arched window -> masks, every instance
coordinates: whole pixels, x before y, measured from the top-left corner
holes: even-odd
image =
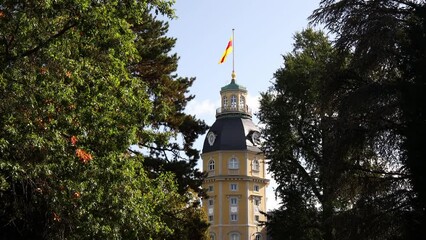
[[[237,97],[234,95],[232,95],[231,98],[231,109],[236,109],[237,107]]]
[[[239,108],[240,110],[244,110],[245,104],[245,97],[241,95],[240,98],[240,103]]]
[[[255,237],[255,240],[261,240],[262,238],[261,234],[259,233],[257,233]]]
[[[230,240],[240,240],[240,234],[238,233],[234,233],[236,232],[230,234]]]
[[[237,169],[239,168],[239,164],[238,160],[234,157],[229,160],[228,168],[231,169]]]
[[[257,171],[259,171],[259,166],[260,168],[259,161],[256,159],[255,158],[252,162],[252,170]]]
[[[215,163],[213,159],[209,161],[208,167],[209,171],[211,171],[215,169]]]
[[[226,96],[224,96],[223,99],[223,108],[226,109],[227,109],[228,105],[228,100]]]

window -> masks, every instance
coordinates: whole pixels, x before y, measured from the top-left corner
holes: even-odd
[[[259,161],[256,159],[255,158],[252,162],[252,170],[256,171],[260,171],[259,170],[260,165],[259,167]]]
[[[237,205],[237,198],[235,197],[231,197],[230,200],[230,204],[233,205]]]
[[[259,222],[259,215],[255,215],[255,221],[258,222]]]
[[[259,233],[257,233],[255,237],[255,240],[261,240],[262,238],[261,234]]]
[[[216,238],[215,239],[215,234],[214,233],[210,233],[210,240],[215,240]]]
[[[245,103],[245,99],[244,96],[240,96],[240,103],[239,108],[240,110],[244,110]]]
[[[240,240],[240,237],[239,233],[231,233],[230,236],[230,240]]]
[[[237,184],[233,183],[231,183],[230,186],[230,190],[233,191],[237,191]]]
[[[253,189],[255,192],[259,192],[259,186],[258,185],[254,185],[254,189]]]
[[[258,197],[256,197],[253,199],[254,209],[255,214],[259,212],[260,211],[261,199]],[[256,218],[256,216],[258,217],[260,216],[255,215]],[[258,221],[258,220],[259,219],[255,220]]]
[[[214,188],[211,184],[208,188],[209,193],[210,192],[213,192],[214,190]]]
[[[210,160],[209,162],[208,169],[209,167],[209,171],[211,171],[215,169],[215,165],[214,167],[215,163],[214,160]]]
[[[229,169],[237,169],[239,168],[239,164],[237,159],[233,157],[233,159],[232,157],[229,161],[229,166],[228,164]]]
[[[209,206],[213,206],[214,204],[214,200],[212,199],[210,199],[208,200]]]
[[[236,109],[237,105],[237,97],[234,95],[232,95],[231,98],[231,109]]]
[[[208,215],[210,216],[208,217],[210,222],[214,221],[213,220],[213,216],[212,215]]]
[[[228,106],[228,100],[226,96],[224,96],[223,99],[223,107],[226,109]]]
[[[238,219],[237,214],[231,214],[230,217],[231,217],[231,221],[237,221]]]

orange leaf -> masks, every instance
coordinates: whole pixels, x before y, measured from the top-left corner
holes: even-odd
[[[92,155],[88,153],[85,150],[78,148],[76,150],[76,155],[80,160],[82,163],[86,163],[93,159]]]
[[[70,139],[72,146],[75,146],[78,140],[76,136],[73,135],[73,137],[72,135]]]

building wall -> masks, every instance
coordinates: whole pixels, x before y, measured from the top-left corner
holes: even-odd
[[[258,153],[247,151],[217,151],[203,154],[203,170],[209,174],[204,183],[203,187],[209,190],[208,193],[209,198],[203,200],[203,206],[209,217],[211,225],[210,232],[215,233],[216,239],[230,239],[229,233],[240,233],[240,239],[254,239],[256,232],[262,232],[263,228],[258,226],[255,216],[259,217],[258,221],[266,221],[265,217],[257,210],[266,211],[266,187],[268,182],[265,178],[264,156]],[[238,160],[238,169],[229,169],[229,161],[233,158]],[[253,159],[257,159],[259,163],[258,171],[253,169]],[[214,170],[209,169],[209,162],[214,159]],[[237,218],[235,221],[231,219],[231,214],[237,214]],[[230,201],[237,201],[236,206]],[[256,198],[259,205],[255,206]],[[267,239],[264,234],[262,239]],[[254,189],[256,185],[258,189]]]

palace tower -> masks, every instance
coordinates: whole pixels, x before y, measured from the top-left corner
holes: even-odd
[[[209,229],[210,238],[216,240],[266,240],[266,228],[260,226],[260,222],[265,221],[265,216],[260,211],[266,212],[266,188],[269,182],[266,178],[265,159],[259,148],[259,128],[253,123],[251,110],[247,105],[247,92],[246,88],[236,83],[233,72],[231,83],[221,88],[221,107],[216,110],[216,120],[209,130],[204,141],[202,156],[203,162],[203,169],[209,174],[202,186],[207,189],[209,198],[203,200],[203,205],[211,225]]]

